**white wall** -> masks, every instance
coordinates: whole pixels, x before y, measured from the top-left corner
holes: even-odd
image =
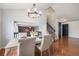
[[[53,9],[49,9],[48,12],[48,22],[55,30],[55,35],[56,37],[54,38],[58,39],[58,19],[56,19],[56,14],[54,10]]]
[[[0,48],[1,46],[1,15],[2,17],[1,9],[0,11]]]
[[[69,36],[72,37],[79,38],[79,21],[71,21],[73,22],[69,22]]]
[[[27,12],[24,10],[3,10],[3,15],[2,28],[3,29],[2,32],[2,37],[3,35],[2,40],[3,44],[1,45],[5,46],[9,41],[9,40],[13,39],[14,25],[13,21],[20,21],[31,24],[32,22],[32,25],[36,25],[39,26],[39,30],[42,31],[43,35],[44,34],[48,33],[46,31],[46,21],[47,23],[46,19],[46,15],[44,14],[39,18],[38,19],[34,19],[27,17]]]
[[[69,24],[69,37],[79,38],[79,21],[69,21],[71,22],[67,22],[65,23]]]

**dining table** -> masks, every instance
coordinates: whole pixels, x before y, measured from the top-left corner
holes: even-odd
[[[15,38],[9,41],[9,43],[5,46],[5,54],[4,54],[5,56],[10,54],[10,55],[16,55],[19,56],[19,50],[18,50],[20,45],[19,40],[26,40],[30,38],[36,38],[36,41],[35,40],[36,44],[38,44],[41,43],[42,40],[43,39],[43,37],[42,38],[39,38],[39,37]],[[9,52],[13,52],[13,53],[9,53]],[[17,54],[16,54],[17,51]],[[14,51],[14,52],[13,51]]]

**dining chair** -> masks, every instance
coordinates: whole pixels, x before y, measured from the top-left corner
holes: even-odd
[[[44,39],[43,38],[40,45],[36,45],[36,47],[40,50],[41,54],[42,57],[42,52],[48,49],[49,56],[50,54],[49,48],[52,42],[51,35],[46,35],[45,34]]]
[[[19,55],[22,56],[34,56],[35,48],[35,42],[36,38],[29,38],[25,40],[19,40],[20,44],[19,49]]]

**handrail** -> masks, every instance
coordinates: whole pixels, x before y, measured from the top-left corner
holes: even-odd
[[[48,25],[55,33],[55,30],[51,25],[47,23],[47,27]]]

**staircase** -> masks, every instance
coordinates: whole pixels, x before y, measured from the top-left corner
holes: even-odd
[[[47,23],[47,31],[50,32],[48,33],[52,35],[53,39],[55,39],[55,30],[51,25]]]

